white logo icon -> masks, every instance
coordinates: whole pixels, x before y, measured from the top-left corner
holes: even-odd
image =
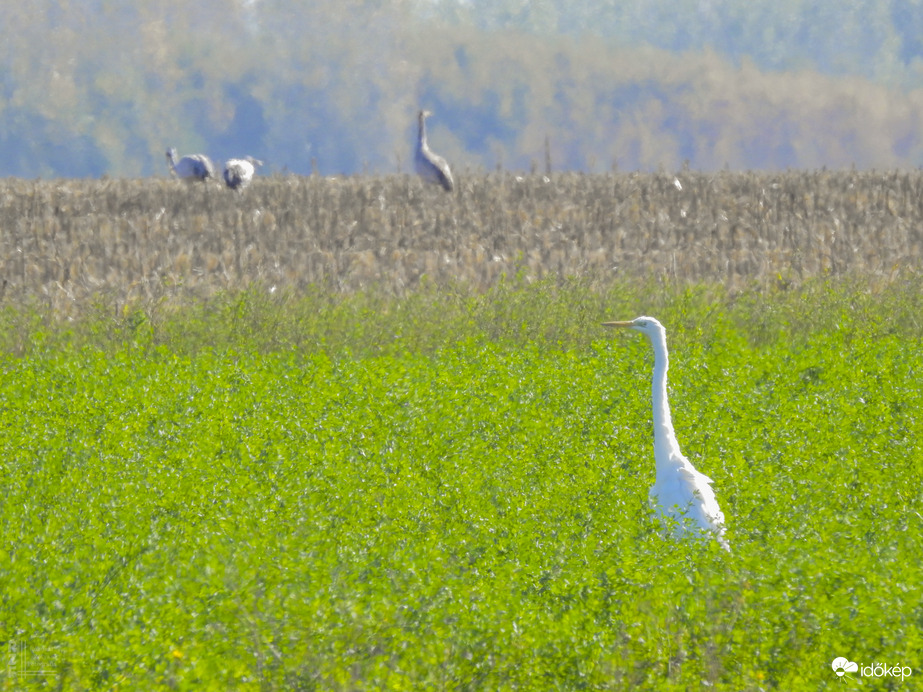
[[[850,661],[844,657],[839,657],[834,659],[831,665],[837,676],[842,677],[846,673],[854,673],[858,672],[859,668],[858,664]]]

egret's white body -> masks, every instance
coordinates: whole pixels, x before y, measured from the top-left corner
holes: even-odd
[[[248,186],[251,182],[255,173],[255,167],[263,165],[263,162],[249,156],[242,159],[231,159],[227,161],[223,172],[223,176],[227,186],[231,189],[242,190]]]
[[[429,149],[426,137],[425,119],[431,115],[431,111],[421,110],[418,115],[418,139],[415,152],[415,170],[425,181],[441,185],[446,191],[451,191],[455,185],[450,169],[446,160]]]
[[[210,177],[214,178],[214,167],[210,159],[206,156],[202,154],[188,155],[184,156],[177,161],[176,159],[177,153],[175,147],[166,151],[166,156],[171,169],[172,173],[182,180],[189,182],[204,181]]]
[[[652,504],[663,519],[675,526],[678,536],[690,531],[702,535],[711,532],[723,548],[730,550],[725,535],[724,517],[711,486],[711,479],[697,470],[682,454],[673,429],[667,391],[668,353],[666,343],[666,330],[659,321],[651,317],[639,317],[631,321],[602,323],[608,327],[626,327],[648,335],[654,350],[654,364],[652,382],[652,395],[656,476],[649,493]]]

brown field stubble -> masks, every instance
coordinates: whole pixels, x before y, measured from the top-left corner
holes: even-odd
[[[460,282],[482,291],[504,277],[588,276],[605,280],[639,277],[691,282],[719,282],[732,288],[803,280],[817,275],[870,274],[886,280],[902,269],[919,270],[923,256],[923,174],[919,172],[814,171],[777,173],[579,174],[530,175],[496,174],[463,175],[454,194],[426,187],[410,176],[338,178],[279,176],[259,178],[243,194],[165,179],[36,181],[15,179],[0,180],[0,280],[3,303],[38,300],[60,315],[72,315],[90,302],[124,305],[140,301],[182,301],[258,285],[296,291],[311,286],[344,293],[373,286],[398,295],[425,281],[437,284]]]

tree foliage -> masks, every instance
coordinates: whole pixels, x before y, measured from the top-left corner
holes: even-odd
[[[923,3],[901,0],[822,4],[793,0],[664,1],[500,2],[441,0],[200,0],[194,4],[165,0],[112,3],[97,0],[37,0],[0,9],[0,51],[7,67],[0,79],[0,174],[31,177],[166,174],[163,150],[200,151],[218,160],[250,153],[268,161],[270,171],[340,173],[408,171],[415,110],[423,105],[435,111],[430,142],[458,168],[545,168],[581,170],[692,168],[885,167],[916,166],[923,162],[923,147],[917,125],[923,114],[923,91],[915,89],[921,73]]]

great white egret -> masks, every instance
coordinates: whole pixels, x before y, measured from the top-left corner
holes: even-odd
[[[177,153],[175,148],[171,148],[166,151],[166,156],[171,169],[172,173],[182,180],[187,182],[204,181],[210,177],[214,178],[214,167],[210,159],[203,154],[187,155],[177,161],[176,158]]]
[[[681,453],[672,424],[667,391],[668,352],[666,342],[666,330],[658,320],[652,317],[642,316],[630,321],[604,322],[602,326],[628,328],[640,332],[649,338],[654,350],[654,364],[652,380],[652,397],[654,436],[654,453],[656,468],[655,482],[649,492],[651,502],[662,518],[675,527],[678,536],[689,532],[702,536],[711,532],[723,548],[730,549],[725,536],[724,517],[711,486],[711,479],[698,471]]]
[[[242,159],[231,159],[226,162],[223,174],[224,179],[228,188],[241,191],[249,185],[255,173],[255,167],[263,165],[263,162],[249,156]]]
[[[432,113],[426,110],[420,110],[418,116],[418,138],[414,159],[416,171],[425,181],[438,184],[448,191],[453,189],[454,183],[450,169],[446,160],[429,149],[426,137],[425,121]]]

